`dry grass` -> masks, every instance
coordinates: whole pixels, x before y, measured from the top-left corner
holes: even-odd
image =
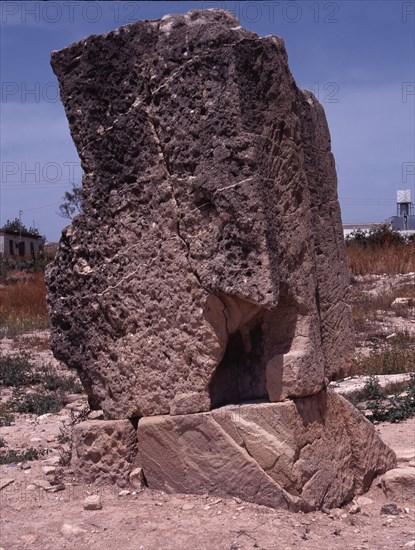
[[[410,373],[414,372],[414,366],[415,348],[414,344],[401,342],[398,341],[393,343],[385,343],[381,349],[372,352],[369,356],[359,355],[356,360],[352,370],[351,375],[382,375],[395,374]]]
[[[49,320],[46,305],[46,290],[43,273],[34,273],[23,280],[7,286],[0,290],[0,331],[4,334],[12,335],[36,329],[49,328]]]
[[[365,247],[357,242],[349,242],[347,245],[347,254],[350,271],[354,275],[379,274],[386,274],[391,275],[408,273],[415,271],[415,240],[408,244],[390,245],[386,245],[377,248]]]
[[[359,292],[359,287],[354,289],[350,302],[352,308],[355,330],[360,339],[368,338],[372,336],[376,336],[376,332],[380,329],[375,329],[375,333],[371,334],[373,330],[372,324],[378,322],[384,321],[387,314],[391,312],[398,317],[407,318],[412,316],[414,310],[413,306],[401,305],[392,308],[392,304],[396,298],[403,297],[410,298],[415,305],[415,284],[406,284],[398,286],[393,290],[374,295],[366,293]]]
[[[25,335],[21,335],[16,338],[16,342],[19,348],[26,351],[31,351],[40,352],[50,350],[50,335],[46,336],[42,335],[39,336],[35,335],[28,337]]]

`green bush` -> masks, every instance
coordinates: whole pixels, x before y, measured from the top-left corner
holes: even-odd
[[[378,377],[373,375],[368,378],[362,390],[356,397],[357,401],[370,400],[374,400],[383,398],[384,396],[382,389],[380,385]]]
[[[374,376],[369,378],[362,391],[350,400],[354,403],[365,400],[370,401],[363,407],[372,413],[367,418],[373,422],[384,422],[386,421],[394,423],[415,416],[415,375],[411,375],[406,390],[395,394],[391,396],[386,396],[379,386],[379,380]],[[362,406],[357,406],[362,411]]]
[[[72,376],[68,376],[64,377],[54,373],[50,367],[44,367],[41,371],[41,383],[43,387],[47,390],[52,391],[58,391],[69,393],[82,393],[83,389],[81,385],[76,378]]]
[[[378,249],[387,247],[407,244],[413,240],[412,237],[408,238],[404,236],[398,231],[391,228],[389,224],[383,224],[372,228],[368,231],[365,231],[358,229],[354,231],[346,237],[346,244],[355,243],[360,245],[365,248]]]
[[[14,410],[19,413],[32,413],[38,415],[49,413],[55,413],[60,411],[63,405],[63,400],[61,395],[42,393],[26,393],[14,392],[12,404]]]
[[[1,403],[0,406],[0,427],[6,426],[10,426],[14,420],[14,415],[10,414],[10,403]]]
[[[0,416],[0,427],[2,427],[11,426],[15,419],[14,415],[12,414],[5,414]]]
[[[0,464],[11,464],[21,462],[37,460],[39,456],[47,454],[47,449],[39,450],[34,448],[30,448],[23,452],[20,453],[12,449],[5,454],[0,454]]]
[[[35,372],[28,360],[27,355],[23,354],[16,356],[9,355],[0,357],[0,384],[7,386],[13,386],[17,387],[24,386],[28,386],[40,382],[40,378],[39,374]]]

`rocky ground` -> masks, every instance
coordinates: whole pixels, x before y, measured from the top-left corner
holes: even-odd
[[[57,414],[16,414],[12,425],[0,427],[0,435],[5,445],[0,450],[2,457],[11,449],[22,451],[29,448],[40,450],[37,460],[0,465],[0,550],[29,549],[124,549],[219,550],[256,549],[271,550],[297,547],[307,549],[340,549],[373,550],[415,547],[415,418],[394,424],[384,423],[375,425],[382,439],[394,449],[398,458],[398,468],[375,481],[368,493],[340,509],[326,510],[306,514],[282,511],[243,502],[238,499],[188,495],[170,495],[147,489],[141,491],[133,488],[122,490],[113,486],[88,485],[76,479],[70,465],[62,466],[60,462],[68,448],[61,440],[62,427],[69,424],[75,415],[85,410],[86,400],[84,395],[65,395],[65,406]],[[60,372],[64,372],[49,350],[47,332],[35,333],[0,341],[0,354],[9,356],[26,350],[36,368],[48,364]],[[387,336],[399,325],[411,334],[415,331],[415,324],[411,310],[406,309],[403,316],[377,314],[371,317],[368,339],[360,337],[360,346],[369,349],[373,343],[373,334]],[[348,393],[364,383],[359,377],[336,384],[336,391]],[[84,510],[85,497],[99,495],[102,506],[99,510]],[[370,292],[374,288],[372,279],[359,282],[364,291]],[[0,403],[10,398],[10,388],[1,388]]]
[[[68,467],[62,472],[61,485],[51,485],[58,470],[59,446],[57,439],[59,424],[67,416],[65,411],[59,414],[33,418],[28,416],[20,418],[16,426],[1,428],[0,435],[16,446],[29,443],[39,448],[48,449],[49,453],[37,461],[0,466],[1,485],[9,484],[0,491],[1,505],[1,547],[7,550],[27,548],[58,549],[124,549],[219,550],[256,549],[271,550],[298,547],[306,549],[395,549],[415,546],[415,500],[410,498],[414,480],[407,474],[403,485],[390,484],[391,492],[388,497],[380,486],[380,479],[376,480],[368,493],[343,508],[303,514],[276,510],[243,502],[238,499],[187,495],[170,495],[146,489],[140,492],[120,490],[110,486],[100,487],[78,483]],[[397,451],[402,471],[415,470],[415,419],[411,419],[399,424],[381,424],[377,428],[383,439]],[[91,494],[101,495],[102,510],[84,510],[84,499]],[[382,513],[382,507],[392,503],[397,507],[389,506],[389,514]],[[51,493],[50,487],[61,489]]]

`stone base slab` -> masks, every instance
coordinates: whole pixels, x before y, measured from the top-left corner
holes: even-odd
[[[345,399],[331,391],[323,391],[313,396],[276,403],[256,403],[226,406],[206,413],[177,416],[158,416],[142,418],[137,426],[138,459],[150,488],[173,492],[236,496],[247,501],[278,508],[300,509],[308,511],[324,507],[337,507],[368,490],[373,478],[396,465],[396,454],[382,442],[372,425]]]

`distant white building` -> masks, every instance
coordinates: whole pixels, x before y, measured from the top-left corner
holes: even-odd
[[[34,257],[43,252],[44,242],[43,237],[37,234],[25,232],[21,235],[19,232],[11,231],[0,231],[0,256],[11,258],[26,257]]]

